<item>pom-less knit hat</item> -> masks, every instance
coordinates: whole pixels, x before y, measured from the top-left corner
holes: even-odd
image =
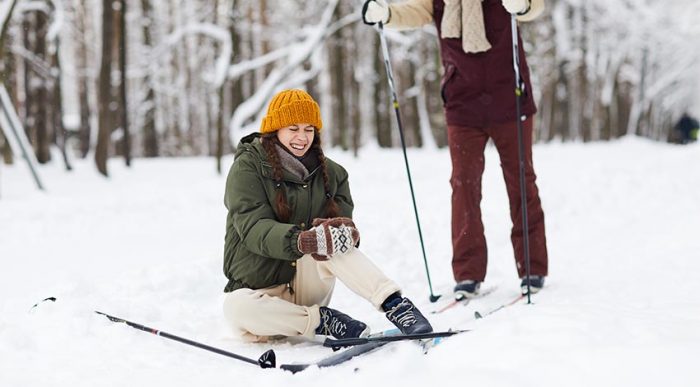
[[[313,126],[319,130],[322,128],[322,123],[319,106],[309,94],[302,90],[296,89],[288,89],[280,92],[273,97],[268,107],[266,115],[262,121],[260,131],[262,133],[269,133],[274,132],[284,127],[299,123],[307,123]]]

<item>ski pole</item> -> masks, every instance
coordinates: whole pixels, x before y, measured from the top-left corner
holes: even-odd
[[[511,22],[513,54],[513,64],[515,75],[516,118],[519,159],[519,178],[521,198],[523,238],[523,245],[526,275],[527,295],[528,304],[531,304],[530,277],[529,231],[528,226],[527,201],[527,195],[525,185],[525,170],[523,132],[522,123],[523,117],[521,117],[521,98],[524,91],[524,85],[520,75],[519,50],[517,21],[515,14],[511,14]]]
[[[434,294],[431,280],[429,270],[422,233],[417,207],[406,149],[403,127],[399,109],[399,105],[393,77],[393,73],[390,62],[387,41],[384,33],[383,22],[377,23],[387,76],[388,81],[392,97],[392,103],[397,121],[406,169],[414,210],[423,257],[429,288],[431,302],[435,302],[442,296]]]
[[[199,348],[235,359],[248,363],[256,365],[262,368],[276,368],[276,359],[274,351],[270,349],[264,353],[256,360],[201,343],[174,335],[136,323],[107,314],[96,310],[95,313],[102,315],[106,317],[113,322],[123,323],[133,328],[147,332],[185,344]]]

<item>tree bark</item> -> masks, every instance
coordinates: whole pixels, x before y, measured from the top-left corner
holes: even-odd
[[[127,87],[126,65],[127,61],[127,52],[126,41],[127,37],[126,30],[126,19],[127,5],[125,0],[119,0],[118,23],[119,27],[118,42],[118,59],[120,75],[120,81],[118,93],[119,99],[119,123],[122,130],[122,151],[125,161],[126,166],[131,166],[131,137],[128,122]]]
[[[5,52],[6,35],[14,9],[17,3],[17,0],[10,0],[11,2],[7,15],[7,20],[2,24],[2,28],[0,31],[0,82],[8,87],[8,93],[12,96],[11,87],[13,83],[10,79],[10,74],[12,74],[13,57]],[[2,130],[0,132],[0,153],[4,162],[7,164],[11,164],[13,159],[11,150],[9,144],[3,136]]]
[[[374,67],[377,75],[379,75],[375,84],[376,89],[374,107],[375,105],[377,110],[376,119],[376,133],[377,141],[380,147],[393,147],[392,132],[392,120],[391,115],[394,111],[390,111],[390,97],[388,89],[388,80],[383,59],[380,55],[376,55]],[[375,41],[375,52],[379,52],[379,47],[380,41]]]
[[[111,135],[115,126],[115,122],[111,107],[113,101],[112,96],[111,76],[114,29],[114,16],[112,0],[103,0],[102,19],[102,52],[98,84],[99,125],[97,142],[95,152],[95,161],[99,172],[105,176],[108,176],[107,163],[109,157],[111,142]]]
[[[50,162],[50,154],[51,134],[48,127],[47,114],[51,107],[47,99],[46,86],[48,77],[46,63],[46,48],[47,16],[42,12],[32,12],[27,14],[23,24],[24,46],[33,56],[32,60],[25,59],[25,70],[24,86],[26,93],[26,107],[24,119],[24,124],[36,155],[37,161],[42,164]]]
[[[79,112],[79,122],[78,135],[80,158],[86,158],[91,148],[91,128],[90,121],[91,113],[89,92],[90,93],[88,70],[89,65],[88,52],[88,28],[85,22],[86,16],[85,5],[79,1],[75,1],[73,11],[75,15],[75,22],[77,31],[80,37],[79,41],[75,45],[76,49],[75,53],[77,69],[77,80]]]
[[[142,103],[146,106],[143,118],[142,126],[143,140],[143,152],[145,157],[155,157],[159,156],[159,140],[155,123],[155,111],[156,107],[155,94],[152,84],[153,80],[150,71],[146,71],[146,73],[143,85],[147,89],[145,98]],[[146,49],[151,49],[153,44],[151,26],[155,21],[153,17],[150,0],[141,0],[141,5],[143,18],[142,21],[144,45]]]
[[[346,134],[347,128],[346,124],[347,120],[346,99],[344,76],[345,75],[344,64],[346,60],[341,40],[337,36],[332,39],[331,48],[329,48],[331,72],[332,119],[331,126],[333,129],[332,146],[339,145],[343,149],[347,149]]]
[[[48,101],[52,107],[52,114],[50,118],[53,127],[54,141],[60,150],[67,172],[73,169],[68,154],[68,133],[63,123],[63,102],[61,86],[61,65],[59,56],[60,54],[60,43],[57,37],[51,53],[50,51],[51,61],[51,81],[47,83],[50,87]]]

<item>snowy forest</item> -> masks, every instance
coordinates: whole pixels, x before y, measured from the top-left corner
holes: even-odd
[[[247,386],[321,387],[416,386],[560,387],[621,386],[698,386],[700,349],[700,199],[700,143],[678,129],[688,113],[697,140],[700,99],[700,0],[544,0],[547,9],[535,21],[518,23],[537,105],[533,141],[519,141],[519,181],[514,177],[516,133],[486,129],[461,143],[451,128],[449,146],[443,101],[445,73],[435,24],[404,32],[365,25],[360,12],[365,0],[0,0],[0,387]],[[279,268],[303,274],[277,287],[301,305],[310,269],[300,270],[291,254],[267,259],[265,251],[296,246],[323,203],[330,218],[331,195],[340,196],[362,241],[354,245],[380,270],[430,323],[435,332],[460,333],[423,347],[406,337],[331,367],[312,366],[293,375],[281,366],[317,363],[347,352],[324,347],[326,323],[314,326],[322,304],[366,324],[374,334],[397,332],[387,298],[362,296],[343,273],[327,270],[334,262],[316,264],[322,282],[335,284],[305,325],[308,334],[251,343],[243,340],[226,312],[229,241],[238,238],[252,253],[244,259]],[[235,173],[233,152],[244,137],[259,131],[272,97],[287,88],[305,89],[321,107],[322,132],[295,127],[313,140],[291,142],[274,164],[260,158],[260,186]],[[479,278],[458,275],[454,235],[477,240],[485,274]],[[309,218],[295,226],[273,219],[263,196],[288,192],[287,208]],[[547,258],[546,282],[539,292],[523,291],[521,269],[540,277],[531,267]],[[386,40],[403,130],[399,127],[383,53]],[[456,301],[455,285],[481,285],[476,297]],[[278,367],[262,369],[255,359],[274,350]],[[264,320],[268,307],[232,313]],[[498,8],[499,32],[510,40],[506,14]],[[242,238],[238,228],[254,229],[265,238]],[[287,324],[288,315],[274,313],[265,323]],[[475,226],[456,229],[454,220],[471,220]],[[310,144],[308,160],[293,152]],[[516,257],[519,250],[530,252],[524,265]],[[368,282],[379,275],[355,269]],[[282,165],[281,156],[306,169]],[[322,154],[311,142],[321,136]],[[503,0],[487,0],[490,6],[503,6]]]
[[[319,100],[326,129],[323,133],[325,144],[356,151],[367,143],[389,148],[399,145],[377,30],[362,23],[360,12],[362,2],[357,0],[185,0],[2,0],[0,7],[0,77],[9,98],[3,101],[3,116],[13,107],[40,163],[61,162],[69,169],[73,158],[93,158],[101,174],[108,175],[107,160],[111,157],[123,157],[128,166],[132,157],[215,156],[220,172],[222,156],[230,153],[240,137],[257,129],[268,99],[281,88],[297,87],[306,89]],[[535,130],[535,141],[600,141],[631,134],[673,143],[675,123],[684,112],[700,113],[699,1],[693,0],[658,2],[647,0],[549,0],[543,17],[521,26],[539,110]],[[435,26],[411,31],[386,31],[408,147],[442,147],[447,144],[440,92],[441,67]],[[7,140],[0,133],[0,152],[6,164],[17,160]]]

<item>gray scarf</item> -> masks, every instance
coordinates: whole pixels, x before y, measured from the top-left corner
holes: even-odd
[[[469,53],[481,52],[489,50],[491,46],[486,37],[483,14],[482,3],[483,0],[444,0],[445,5],[441,25],[441,38],[462,38],[462,45],[464,52]]]
[[[303,181],[309,176],[309,172],[302,162],[300,161],[286,150],[282,148],[282,145],[276,143],[276,148],[279,158],[282,167],[296,177]]]

